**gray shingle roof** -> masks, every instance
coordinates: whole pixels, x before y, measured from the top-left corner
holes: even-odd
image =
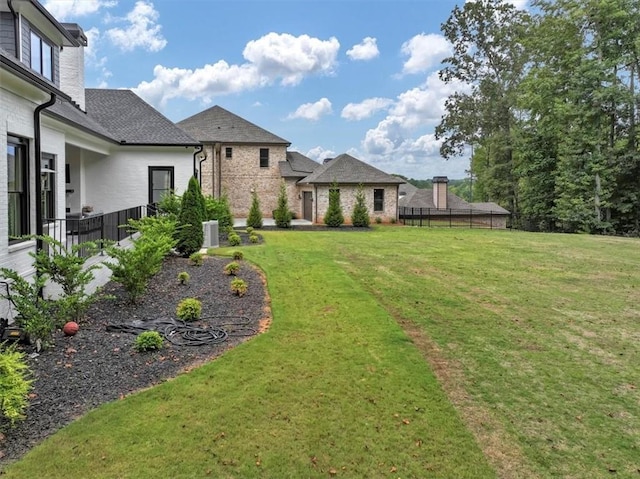
[[[388,174],[347,154],[342,154],[322,165],[311,174],[299,182],[304,183],[315,183],[328,184],[334,182],[345,184],[400,184],[405,182],[402,179]]]
[[[320,164],[316,162],[296,151],[287,151],[286,155],[287,161],[279,162],[279,166],[281,175],[283,177],[304,178],[321,166]]]
[[[494,203],[469,203],[453,193],[447,190],[447,209],[458,210],[473,210],[474,213],[479,212],[491,212],[494,214],[509,214],[509,211]],[[415,208],[426,208],[437,209],[433,200],[433,189],[417,189],[407,192],[406,196],[401,196],[398,203],[400,207]]]
[[[202,142],[211,143],[217,142],[224,143],[277,144],[290,145],[290,142],[216,105],[210,108],[178,122],[177,125],[193,137]]]
[[[108,130],[116,141],[128,144],[151,145],[195,145],[199,143],[172,122],[130,90],[100,89],[85,89],[87,114]]]
[[[44,113],[50,116],[56,117],[67,123],[71,123],[84,130],[103,137],[105,140],[116,141],[108,130],[96,121],[93,117],[82,111],[80,109],[68,102],[58,100],[56,103],[44,111]]]
[[[485,211],[490,211],[496,214],[510,214],[510,212],[496,203],[492,202],[475,202],[471,204],[474,209]]]

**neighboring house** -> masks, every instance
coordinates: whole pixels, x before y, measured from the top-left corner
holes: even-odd
[[[253,190],[259,197],[262,215],[270,218],[277,205],[278,195],[282,178],[279,164],[287,160],[287,148],[290,142],[216,105],[177,123],[188,134],[203,144],[204,159],[200,163],[200,176],[203,193],[217,198],[227,195],[234,217],[247,217],[251,207]]]
[[[313,192],[313,221],[322,224],[329,202],[329,192],[336,184],[340,194],[340,200],[346,224],[352,222],[350,217],[355,204],[358,187],[362,185],[366,204],[372,222],[379,218],[383,222],[395,222],[398,218],[398,208],[399,186],[404,180],[386,173],[347,154],[343,154],[333,159],[325,160],[323,164],[312,173],[297,183],[303,187],[311,187]]]
[[[161,194],[172,189],[185,190],[189,176],[194,174],[195,154],[199,149],[199,143],[131,92],[126,90],[84,90],[84,50],[87,38],[77,24],[60,24],[37,0],[0,0],[0,152],[0,266],[9,267],[25,275],[31,274],[32,260],[28,253],[36,248],[37,242],[21,240],[18,236],[63,230],[66,216],[80,217],[83,208],[107,212],[138,206],[158,199]]]
[[[461,225],[465,224],[483,226],[489,226],[493,228],[506,228],[507,220],[510,215],[509,211],[493,202],[471,203],[448,191],[448,178],[443,176],[437,176],[432,179],[433,189],[420,189],[408,183],[401,186],[399,203],[400,209],[400,217],[404,219],[429,218],[439,222],[444,218],[451,223]]]

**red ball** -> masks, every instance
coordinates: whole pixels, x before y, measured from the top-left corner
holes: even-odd
[[[78,332],[79,328],[78,324],[75,322],[71,321],[66,323],[63,327],[63,333],[68,336],[72,336],[76,334]]]

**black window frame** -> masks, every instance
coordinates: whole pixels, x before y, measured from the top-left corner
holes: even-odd
[[[259,160],[260,168],[268,168],[269,166],[269,148],[260,148],[260,153]]]
[[[231,147],[225,147],[225,158],[229,159],[232,158],[232,154],[233,148]]]
[[[383,212],[384,210],[384,188],[375,188],[373,191],[373,208],[374,212]],[[377,197],[380,193],[381,197]]]
[[[153,205],[154,191],[159,190],[153,188],[153,173],[157,171],[165,171],[170,173],[170,185],[169,192],[175,191],[175,168],[172,166],[148,166],[148,203]]]
[[[30,32],[30,68],[52,82],[54,82],[54,56],[53,45],[48,41],[38,32],[32,29]],[[34,54],[37,50],[37,56],[34,60]],[[45,52],[49,53],[48,58],[46,58]],[[47,68],[45,71],[45,63]],[[36,66],[36,60],[38,64]]]
[[[48,153],[42,153],[41,164],[42,169],[52,170],[55,172],[49,171],[43,172],[42,170],[40,174],[41,176],[40,181],[42,181],[41,195],[43,222],[45,224],[47,219],[56,219],[56,180],[55,182],[56,159],[55,155]],[[47,183],[50,188],[47,188]]]
[[[30,234],[30,199],[29,178],[30,174],[29,149],[28,139],[7,135],[7,203],[8,209],[7,220],[9,244],[18,243],[24,241],[21,236]],[[9,174],[10,169],[9,152],[12,147],[14,149],[13,162],[14,178],[17,171],[15,161],[21,162],[19,169],[21,175],[19,188],[11,187],[10,179],[13,176]],[[11,219],[11,208],[14,203],[10,200],[12,195],[17,196],[17,205],[19,209],[19,217],[18,222],[13,225]]]

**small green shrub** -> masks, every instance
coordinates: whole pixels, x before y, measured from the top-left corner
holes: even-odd
[[[377,224],[381,224],[382,222],[382,218],[378,216],[378,217],[375,218],[376,225]]]
[[[247,226],[252,227],[257,229],[262,228],[263,224],[263,220],[258,197],[254,189],[252,192],[252,203],[247,220]]]
[[[250,242],[253,243],[258,243],[259,241],[259,236],[256,234],[251,234],[249,237]]]
[[[191,254],[189,258],[191,263],[195,266],[202,266],[204,259],[204,258],[203,254],[199,252],[194,252],[196,253]]]
[[[176,195],[173,191],[168,194],[164,194],[158,203],[158,208],[161,213],[167,215],[172,215],[175,217],[179,216],[181,205],[181,196]]]
[[[254,228],[250,226],[249,225],[246,229],[246,231],[248,234],[252,234],[250,233],[254,232]]]
[[[139,334],[136,338],[134,344],[134,349],[139,352],[151,351],[160,349],[163,345],[164,340],[160,333],[156,331],[146,331]]]
[[[242,251],[234,251],[232,255],[232,258],[237,261],[239,261],[243,260],[244,256]]]
[[[194,321],[199,319],[201,315],[202,310],[202,306],[201,301],[195,298],[186,298],[179,303],[177,307],[176,312],[178,318],[184,321]]]
[[[32,380],[28,378],[30,371],[28,366],[25,361],[24,353],[15,350],[15,346],[4,347],[4,345],[0,344],[0,414],[9,421],[12,427],[16,421],[24,418],[24,412],[28,404],[28,394],[32,387]]]
[[[248,285],[243,279],[235,277],[231,282],[231,286],[230,286],[232,293],[238,296],[243,296],[245,295],[248,289]]]
[[[240,265],[236,262],[235,261],[227,264],[224,268],[224,273],[227,275],[231,276],[235,276],[239,270],[240,269]]]
[[[396,224],[397,222],[396,218],[391,218],[390,223],[392,224]]]
[[[236,233],[230,233],[228,237],[228,241],[231,246],[237,246],[241,244],[242,242],[241,237]]]
[[[177,277],[180,284],[184,285],[188,283],[190,279],[190,274],[185,271],[178,273],[178,275]]]
[[[233,226],[233,217],[230,208],[228,198],[225,194],[218,198],[214,198],[210,195],[205,197],[205,220],[217,220],[220,229],[224,232],[224,228],[231,227]]]

